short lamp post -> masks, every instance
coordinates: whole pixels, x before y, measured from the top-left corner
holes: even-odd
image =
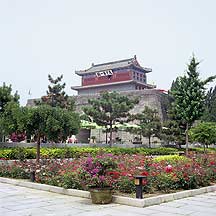
[[[143,191],[142,193],[143,180],[147,178],[146,176],[135,176],[135,180],[136,190],[136,198],[141,199],[143,199]]]
[[[35,172],[36,171],[32,170],[30,172],[30,180],[31,182],[35,182]]]

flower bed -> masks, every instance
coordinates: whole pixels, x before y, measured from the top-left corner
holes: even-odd
[[[53,159],[41,160],[40,164],[36,165],[33,161],[15,162],[11,165],[3,164],[0,165],[0,176],[4,177],[21,178],[29,178],[29,174],[31,170],[36,170],[36,182],[49,184],[66,188],[82,189],[87,190],[91,187],[99,187],[112,186],[115,192],[130,193],[135,193],[134,176],[137,175],[141,175],[146,176],[146,180],[143,183],[143,190],[148,193],[163,192],[168,192],[181,189],[191,189],[200,187],[210,185],[216,181],[216,153],[212,154],[205,155],[194,155],[192,154],[188,157],[176,156],[162,157],[161,159],[140,155],[122,155],[102,154],[95,156],[88,155],[90,156],[73,159]]]

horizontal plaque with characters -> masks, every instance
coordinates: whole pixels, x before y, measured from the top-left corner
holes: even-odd
[[[98,77],[111,76],[113,75],[113,71],[112,70],[108,70],[106,71],[96,72],[96,76]]]

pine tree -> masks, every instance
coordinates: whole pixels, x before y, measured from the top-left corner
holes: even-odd
[[[181,147],[181,146],[185,141],[185,134],[184,136],[185,129],[185,125],[182,125],[181,122],[176,120],[171,119],[163,123],[162,132],[160,137],[164,140],[168,142],[168,146],[170,143],[170,142],[174,142],[180,149]]]
[[[47,104],[53,107],[57,107],[69,109],[73,109],[74,103],[74,101],[70,98],[68,96],[65,92],[64,90],[66,85],[64,82],[63,84],[61,83],[63,76],[62,74],[61,76],[54,79],[53,79],[51,75],[48,75],[49,82],[51,83],[48,87],[47,95],[42,97],[42,104]]]
[[[205,109],[204,114],[202,118],[202,120],[209,122],[216,122],[216,85],[213,90],[213,88],[212,88],[208,91],[205,103]]]
[[[176,118],[183,122],[186,126],[185,134],[186,144],[186,154],[188,154],[188,131],[190,127],[191,127],[195,120],[199,119],[202,115],[204,110],[204,103],[206,95],[205,92],[205,85],[210,82],[214,80],[216,76],[212,76],[207,79],[204,81],[201,80],[199,76],[198,67],[200,63],[196,60],[194,56],[193,56],[187,69],[187,74],[183,76],[176,79],[174,88],[171,90],[171,94],[173,98],[172,107],[176,116]]]
[[[130,99],[115,92],[105,92],[101,94],[99,98],[89,100],[89,102],[90,106],[84,107],[83,109],[86,115],[91,117],[98,125],[103,126],[107,129],[108,127],[110,134],[110,146],[112,146],[112,134],[114,129],[113,128],[116,123],[122,122],[126,121],[129,116],[130,116],[129,112],[134,106],[139,101],[136,99]]]
[[[133,130],[136,133],[148,138],[149,149],[150,147],[151,149],[151,139],[154,135],[154,137],[159,137],[161,133],[162,126],[161,124],[161,120],[159,117],[157,110],[149,108],[150,107],[145,106],[145,108],[142,112],[132,116],[131,119],[136,121],[138,126],[140,126]]]
[[[175,142],[180,148],[185,141],[185,136],[184,134],[186,129],[186,125],[179,116],[175,113],[176,111],[175,107],[171,105],[174,103],[174,98],[171,93],[173,91],[177,88],[178,88],[179,78],[180,80],[179,76],[175,81],[173,81],[170,89],[168,93],[168,100],[169,98],[168,107],[168,120],[163,123],[163,127],[161,137],[162,138],[168,142]]]

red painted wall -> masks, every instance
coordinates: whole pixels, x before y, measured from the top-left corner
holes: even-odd
[[[82,76],[82,86],[94,85],[101,84],[116,82],[123,81],[131,80],[132,78],[132,72],[130,71],[115,71],[110,79],[106,76],[101,77],[97,77],[96,74],[94,77],[88,78],[83,78]]]

